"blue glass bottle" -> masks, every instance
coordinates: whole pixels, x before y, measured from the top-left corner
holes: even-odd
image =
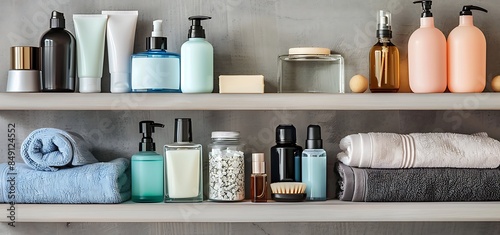
[[[307,135],[306,146],[302,154],[302,182],[306,183],[306,193],[307,195],[306,200],[315,201],[322,200],[326,200],[326,180],[327,158],[326,151],[322,147],[321,131],[320,126],[316,125],[309,125],[307,131]]]
[[[132,92],[161,92],[180,93],[180,56],[176,53],[166,51],[167,45],[167,38],[161,36],[161,20],[155,20],[153,23],[153,28],[152,37],[147,38],[146,43],[147,51],[132,55],[131,64],[131,80]]]

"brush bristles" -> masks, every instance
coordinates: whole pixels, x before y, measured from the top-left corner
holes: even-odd
[[[305,183],[297,182],[277,182],[279,183],[274,183],[270,184],[272,191],[272,193],[277,194],[302,194],[304,193],[306,189],[306,185]]]

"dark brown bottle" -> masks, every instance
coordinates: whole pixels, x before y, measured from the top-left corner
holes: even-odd
[[[250,184],[251,200],[253,202],[267,202],[267,176],[265,173],[265,168],[264,153],[252,153],[252,172],[250,180]]]
[[[75,92],[76,63],[76,42],[74,36],[65,29],[65,23],[64,14],[53,10],[50,22],[50,29],[42,37],[40,41],[41,61],[41,87],[43,92]]]

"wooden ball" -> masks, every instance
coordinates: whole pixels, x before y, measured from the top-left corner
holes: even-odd
[[[498,75],[494,77],[491,82],[491,86],[493,90],[493,91],[498,92],[500,92],[500,75]]]
[[[364,93],[368,88],[368,79],[362,75],[357,74],[359,75],[354,75],[350,80],[349,85],[352,92],[357,93]]]

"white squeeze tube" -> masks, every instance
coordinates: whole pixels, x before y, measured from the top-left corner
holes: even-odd
[[[103,70],[104,51],[107,19],[108,19],[107,15],[93,14],[74,14],[73,18],[77,43],[77,52],[79,87],[79,91],[82,93],[97,93],[101,92],[101,81]]]
[[[107,32],[107,41],[109,62],[110,80],[110,89],[112,93],[126,93],[131,91],[131,84],[130,80],[131,72],[130,66],[131,62],[131,57],[133,53],[135,34],[138,15],[138,11],[102,11],[102,15],[108,15]]]

